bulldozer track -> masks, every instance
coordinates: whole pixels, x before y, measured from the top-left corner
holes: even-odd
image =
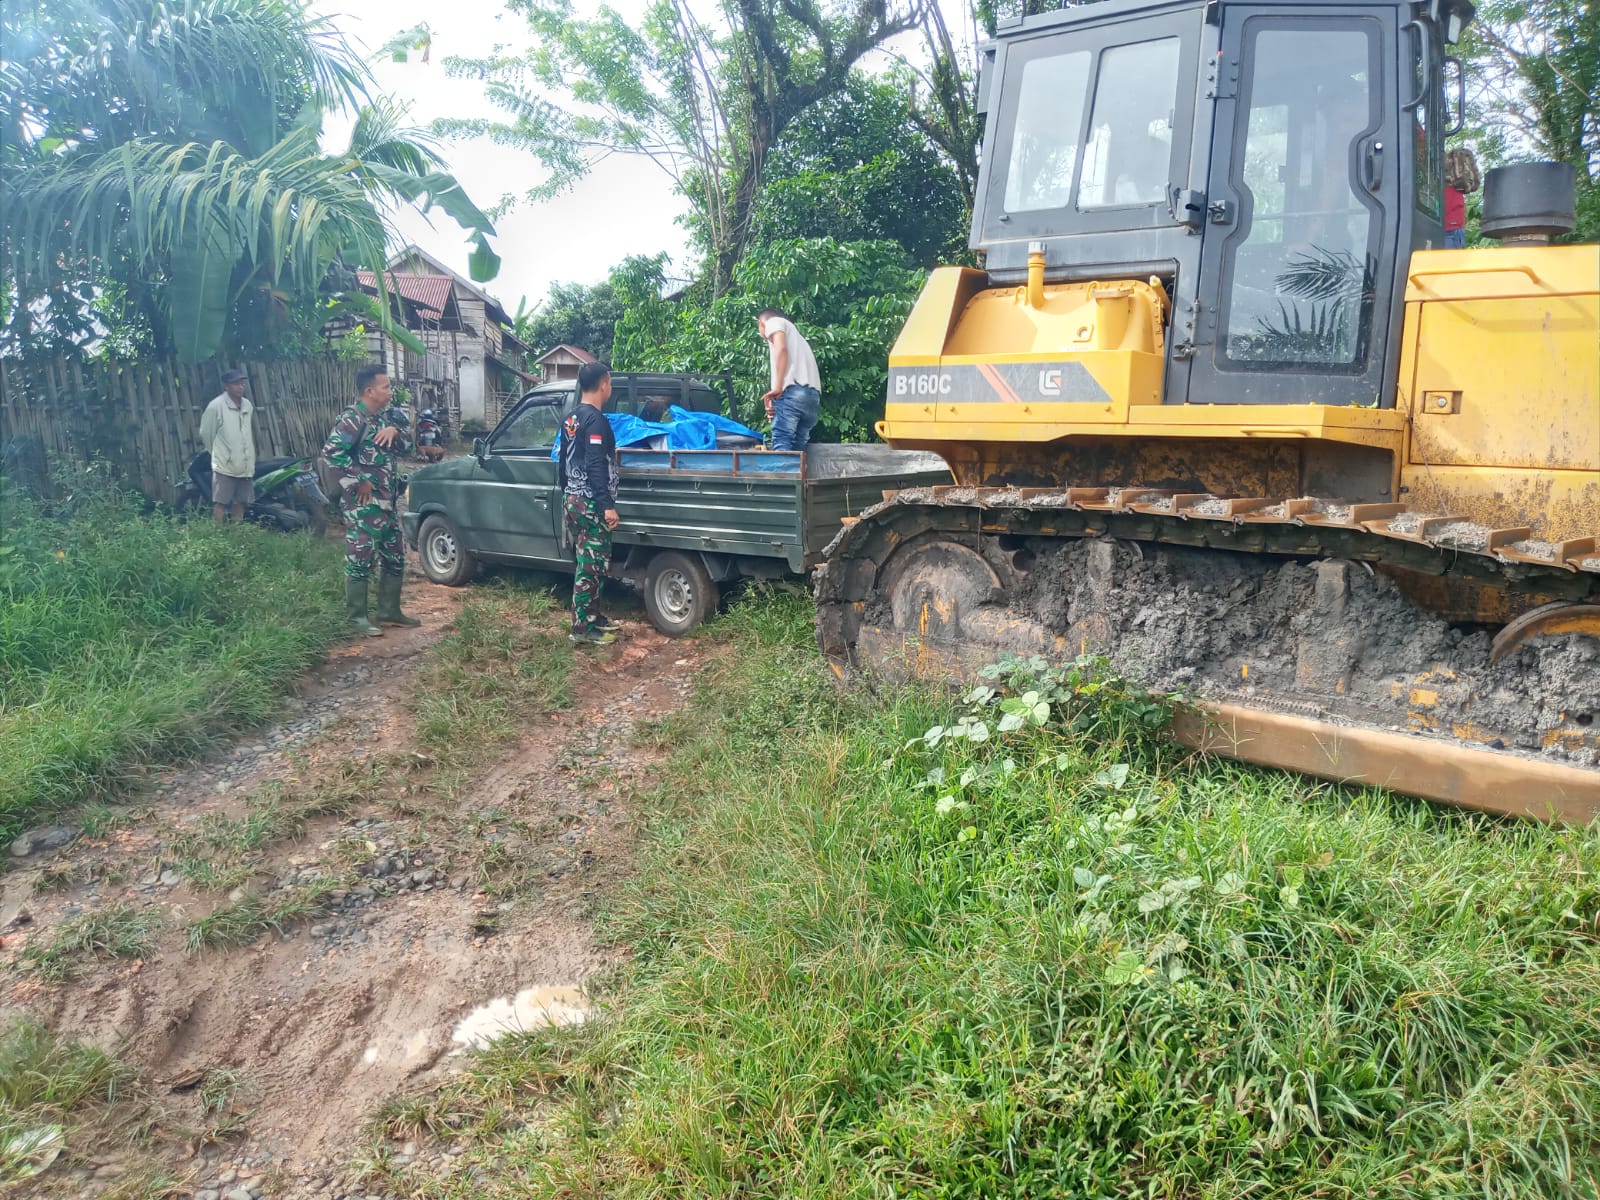
[[[935,675],[968,669],[978,656],[1004,643],[1011,606],[1013,584],[1029,576],[1027,564],[1012,572],[1009,563],[1085,539],[1129,544],[1159,556],[1167,546],[1250,555],[1266,562],[1341,560],[1370,567],[1377,574],[1437,577],[1544,606],[1523,624],[1529,637],[1600,632],[1600,547],[1594,537],[1549,544],[1532,541],[1528,529],[1489,529],[1456,517],[1394,505],[1350,505],[1319,498],[1230,498],[1139,488],[1102,489],[942,486],[893,492],[840,531],[815,574],[819,646],[841,676],[913,645],[918,662],[939,662]],[[1416,754],[1442,754],[1452,737],[1485,747],[1466,754],[1503,760],[1516,756],[1535,773],[1525,776],[1533,791],[1553,788],[1574,799],[1567,815],[1600,811],[1600,731],[1593,730],[1594,695],[1563,696],[1549,702],[1577,712],[1576,721],[1540,719],[1542,745],[1529,741],[1525,725],[1520,738],[1500,737],[1494,728],[1464,732],[1459,709],[1432,719],[1361,712],[1340,695],[1301,693],[1291,686],[1255,690],[1212,678],[1202,696],[1234,711],[1239,707],[1324,721],[1354,747],[1363,727],[1388,740],[1372,752],[1399,779],[1398,758],[1398,733],[1433,735]],[[983,619],[970,642],[961,613],[935,615],[931,631],[923,598],[923,628],[890,611],[890,591],[914,586],[931,595],[946,581],[937,558],[928,558],[909,586],[897,566],[936,546],[962,547],[988,564],[1001,584],[985,591],[981,580],[953,605]],[[1471,764],[1451,777],[1469,781],[1415,794],[1506,811],[1535,811],[1520,797],[1502,804],[1471,796]],[[1472,671],[1472,701],[1497,687],[1487,644]],[[1545,702],[1548,692],[1530,675],[1523,685],[1523,713]],[[1497,641],[1494,658],[1514,657],[1519,645]],[[1588,693],[1589,673],[1565,690]],[[1348,628],[1359,629],[1364,616],[1358,610],[1347,617]],[[1243,750],[1237,756],[1270,762],[1264,755]],[[1226,611],[1225,597],[1211,611]]]
[[[1458,517],[1425,512],[1396,504],[1348,504],[1312,497],[1290,499],[1230,498],[1139,488],[1032,488],[950,486],[897,491],[842,530],[826,552],[826,560],[871,558],[878,547],[870,536],[872,524],[885,510],[907,507],[970,510],[980,515],[983,533],[1114,538],[1262,554],[1340,558],[1383,564],[1427,575],[1455,574],[1473,582],[1579,603],[1600,595],[1600,536],[1558,542],[1534,542],[1528,528],[1490,529]]]

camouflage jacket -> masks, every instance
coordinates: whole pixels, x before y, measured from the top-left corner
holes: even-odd
[[[342,497],[351,494],[363,482],[371,483],[373,501],[386,504],[397,500],[397,480],[400,457],[409,451],[410,443],[403,433],[387,447],[380,447],[374,441],[375,434],[385,427],[382,414],[371,416],[360,404],[353,404],[340,415],[322,451],[324,458],[341,473]],[[358,434],[362,439],[359,447],[355,445]]]

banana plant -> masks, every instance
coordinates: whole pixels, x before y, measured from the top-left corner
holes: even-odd
[[[247,295],[314,297],[334,262],[369,268],[383,285],[390,233],[385,206],[437,208],[462,227],[474,245],[471,273],[481,282],[498,272],[491,222],[462,190],[429,140],[404,124],[404,109],[370,95],[368,70],[332,27],[295,0],[65,0],[47,5],[5,5],[0,17],[6,54],[0,70],[0,261],[15,302],[10,311],[12,340],[25,343],[41,309],[74,297],[87,308],[107,288],[137,299],[157,350],[196,362],[220,351]],[[350,146],[330,154],[318,143],[323,117],[344,106],[358,111]],[[386,296],[374,313],[384,331],[417,351],[422,347],[395,322]]]

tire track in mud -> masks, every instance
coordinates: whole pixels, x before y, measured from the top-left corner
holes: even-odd
[[[596,943],[591,922],[595,900],[633,865],[628,795],[662,755],[636,736],[640,726],[682,708],[705,652],[699,643],[671,642],[633,619],[617,648],[576,655],[571,707],[530,717],[519,742],[472,777],[443,812],[412,812],[379,789],[340,817],[315,817],[300,837],[274,846],[240,890],[269,896],[357,854],[362,878],[330,894],[332,910],[241,947],[187,952],[180,926],[228,899],[193,887],[159,862],[162,842],[177,826],[208,812],[238,817],[251,786],[291,774],[314,778],[356,743],[368,756],[410,750],[404,696],[425,651],[462,606],[463,593],[425,586],[408,592],[425,626],[345,647],[304,681],[292,713],[275,728],[246,735],[229,752],[161,780],[146,812],[101,840],[82,840],[0,879],[0,963],[12,964],[68,917],[119,902],[155,908],[164,923],[157,950],[142,961],[90,961],[74,981],[50,986],[28,971],[0,971],[0,1008],[32,1015],[56,1030],[121,1050],[178,1116],[200,1122],[192,1091],[173,1090],[222,1069],[241,1073],[242,1136],[197,1149],[174,1166],[201,1195],[275,1176],[278,1196],[337,1196],[341,1168],[361,1146],[365,1120],[386,1098],[451,1069],[452,1029],[485,1002],[535,987],[578,988],[620,959],[620,951]],[[89,1161],[41,1176],[54,1187],[89,1187],[105,1164]],[[36,891],[46,872],[76,881],[49,895]]]

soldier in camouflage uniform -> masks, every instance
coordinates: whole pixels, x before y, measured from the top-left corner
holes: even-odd
[[[393,397],[390,380],[382,367],[368,364],[356,373],[358,400],[341,414],[322,451],[327,463],[340,470],[339,506],[346,526],[345,576],[348,619],[356,631],[367,636],[381,636],[381,629],[367,619],[369,579],[375,565],[380,568],[376,622],[415,627],[422,622],[401,612],[400,597],[404,568],[404,546],[395,511],[399,500],[397,462],[409,448],[404,432],[382,418]]]
[[[619,483],[614,432],[603,411],[611,392],[610,370],[603,362],[585,363],[577,376],[582,400],[563,422],[559,463],[560,480],[563,492],[565,530],[575,556],[571,637],[574,642],[603,645],[616,641],[616,624],[598,610],[597,603],[611,555],[612,533],[619,521],[616,504]]]

